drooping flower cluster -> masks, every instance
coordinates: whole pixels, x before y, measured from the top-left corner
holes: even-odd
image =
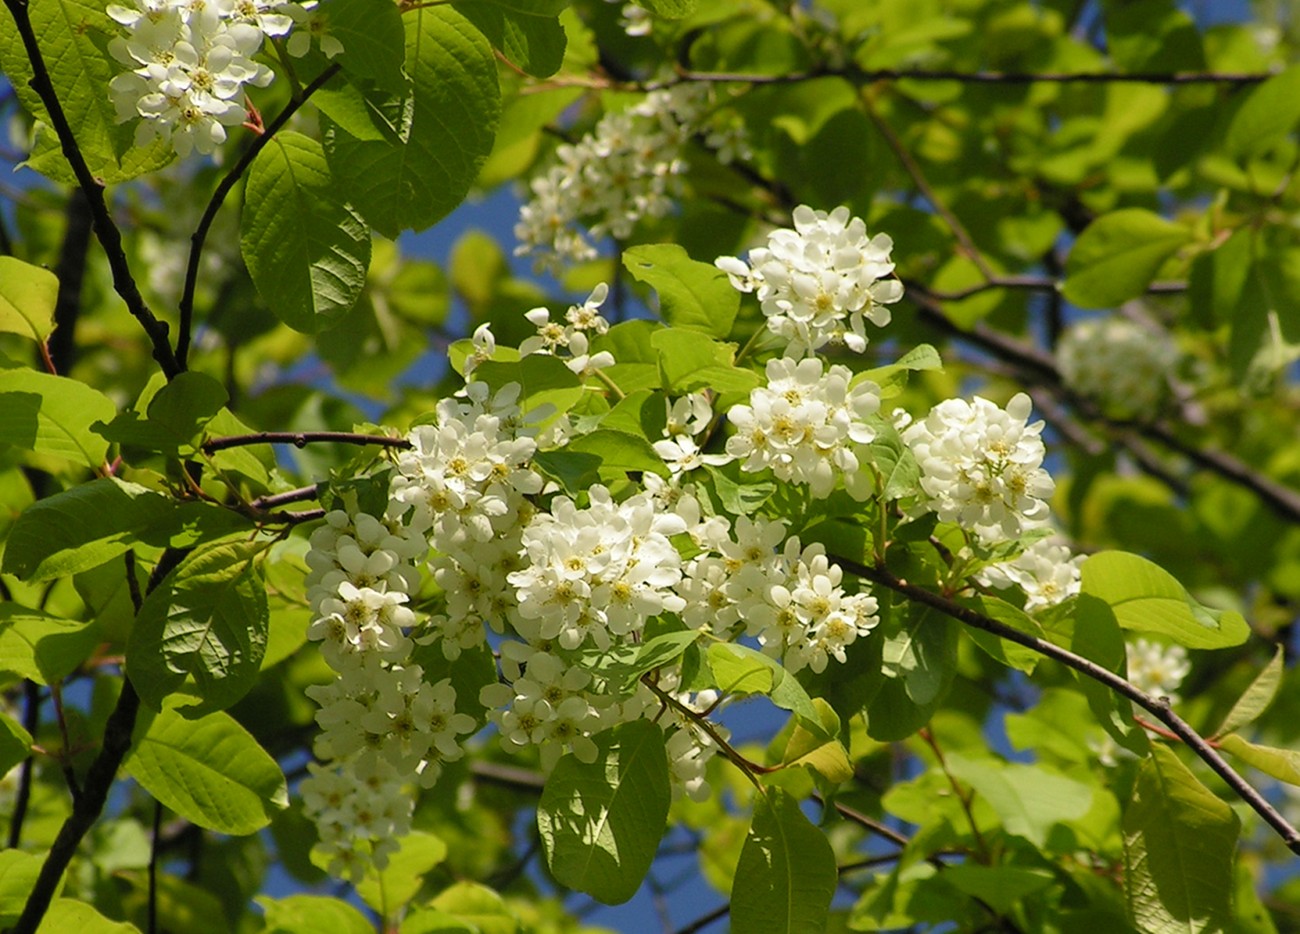
[[[797,361],[789,357],[771,360],[766,366],[767,384],[752,391],[748,405],[735,405],[728,415],[737,432],[727,441],[727,453],[743,461],[742,468],[750,472],[770,468],[778,479],[808,485],[813,497],[826,497],[840,479],[851,494],[860,499],[870,494],[872,481],[868,472],[862,470],[854,446],[871,442],[876,434],[866,420],[880,409],[880,387],[866,380],[851,387],[852,374],[845,366],[833,365],[824,369],[821,360],[812,357]]]
[[[1056,363],[1067,386],[1073,391],[1100,404],[1107,413],[1120,418],[1153,417],[1169,393],[1171,376],[1179,358],[1178,350],[1167,334],[1155,328],[1145,328],[1123,317],[1100,317],[1085,320],[1068,327],[1056,347]]]
[[[1010,400],[1005,410],[977,395],[971,402],[960,399],[945,400],[934,407],[924,419],[905,428],[903,439],[913,451],[921,471],[921,485],[928,498],[928,505],[942,520],[957,523],[975,532],[986,544],[1014,539],[1027,529],[1041,525],[1048,517],[1047,499],[1054,491],[1054,481],[1042,466],[1045,450],[1040,434],[1044,423],[1027,424],[1032,404],[1027,394],[1019,393]]]
[[[1031,612],[1058,604],[1080,592],[1083,555],[1073,555],[1068,545],[1057,536],[1036,540],[1022,552],[1010,560],[993,564],[985,568],[976,575],[976,579],[984,585],[1003,589],[1015,586],[1026,594],[1025,610]]]
[[[847,593],[842,586],[842,569],[830,563],[821,543],[802,548],[798,536],[788,537],[785,523],[738,516],[732,536],[723,523],[710,542],[706,540],[707,551],[687,563],[678,591],[684,599],[683,621],[693,628],[705,628],[726,638],[743,626],[744,635],[755,637],[765,653],[777,659],[791,672],[807,667],[821,673],[832,658],[843,664],[847,647],[877,625],[877,600],[867,593]]]
[[[1178,689],[1192,668],[1186,651],[1182,646],[1173,644],[1167,645],[1142,638],[1138,638],[1126,645],[1128,680],[1141,690],[1158,697],[1165,696],[1173,703],[1179,702]]]
[[[734,287],[744,292],[756,292],[769,329],[787,341],[786,356],[804,357],[829,344],[840,343],[859,353],[867,344],[865,320],[882,327],[892,319],[888,305],[902,298],[902,283],[889,277],[895,268],[890,256],[894,242],[887,234],[868,237],[864,221],[851,217],[848,207],[840,207],[829,213],[801,205],[793,211],[794,229],[782,228],[769,234],[767,246],[750,250],[748,263],[736,257],[719,257],[714,263],[728,275]]]
[[[573,144],[562,144],[556,150],[554,164],[530,183],[531,198],[521,209],[514,233],[519,242],[516,255],[534,255],[541,267],[557,268],[561,262],[584,262],[597,256],[593,242],[605,237],[628,238],[639,219],[665,216],[672,208],[685,164],[681,154],[687,140],[701,128],[708,89],[693,85],[683,84],[649,93],[643,101],[628,110],[606,114],[592,131]],[[735,150],[735,142],[729,139],[728,146]]]
[[[182,158],[194,151],[210,155],[226,138],[226,128],[244,123],[246,111],[242,100],[245,84],[264,88],[274,77],[268,68],[253,61],[265,37],[287,36],[294,20],[276,4],[255,0],[135,0],[135,6],[109,5],[107,14],[127,29],[127,34],[110,40],[109,52],[130,70],[113,78],[109,88],[119,123],[140,118],[134,143],[143,147],[158,138],[168,141]]]
[[[447,678],[432,684],[409,658],[413,645],[408,632],[417,620],[406,604],[420,577],[414,563],[428,550],[419,516],[408,522],[405,508],[394,502],[382,518],[357,510],[335,510],[326,515],[326,523],[313,534],[309,556],[308,596],[314,618],[307,635],[321,644],[323,657],[339,676],[333,682],[307,688],[307,694],[321,707],[315,718],[321,729],[313,748],[319,763],[312,763],[300,789],[307,812],[317,824],[323,851],[331,861],[331,872],[358,878],[372,865],[383,868],[401,836],[409,832],[413,801],[401,789],[414,779],[429,787],[440,772],[439,762],[459,758],[462,753],[457,737],[475,729],[473,718],[455,711],[456,694]]]

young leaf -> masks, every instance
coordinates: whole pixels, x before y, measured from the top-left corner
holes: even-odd
[[[1039,848],[1045,847],[1049,830],[1057,823],[1083,817],[1092,806],[1093,794],[1090,786],[1036,765],[1010,764],[991,759],[972,759],[955,752],[948,754],[946,759],[949,771],[962,782],[971,786],[980,797],[994,808],[1007,832],[1025,838]]]
[[[312,931],[322,932],[327,931],[331,934],[373,934],[374,927],[357,908],[338,898],[310,895],[295,895],[280,899],[272,899],[266,896],[259,896],[255,899],[265,912],[265,928],[262,934],[305,934]]]
[[[665,828],[671,795],[663,734],[659,726],[647,719],[625,723],[596,735],[597,755],[593,763],[584,763],[571,753],[562,757],[547,781],[537,811],[538,827],[550,869],[561,884],[587,893],[607,904],[620,904],[633,896],[650,868]]]
[[[69,675],[92,654],[102,639],[98,620],[84,621],[66,619],[10,603],[0,604],[0,671],[11,671],[41,684],[56,684]]]
[[[423,884],[425,875],[447,858],[447,845],[435,835],[421,831],[413,831],[400,839],[398,851],[390,855],[386,868],[372,870],[356,887],[357,894],[377,912],[382,911],[385,905],[409,904]]]
[[[59,932],[78,932],[78,934],[140,934],[139,928],[128,922],[113,921],[103,915],[87,902],[69,898],[58,898],[52,902],[38,929],[38,934],[59,934]]]
[[[603,429],[576,437],[564,447],[564,451],[590,454],[600,457],[600,468],[648,472],[666,476],[669,470],[648,440],[638,435]]]
[[[264,580],[254,560],[266,547],[259,543],[238,542],[205,549],[191,554],[146,597],[137,616],[126,654],[127,670],[143,701],[156,710],[191,676],[203,702],[183,708],[184,715],[194,717],[230,706],[251,688],[258,675],[267,640],[269,616]]]
[[[240,250],[259,293],[277,318],[302,333],[313,333],[335,321],[354,306],[364,286],[371,252],[370,235],[362,218],[341,200],[320,144],[298,133],[281,132],[260,152],[249,173],[241,226]]]
[[[683,248],[675,244],[649,244],[629,248],[623,255],[623,263],[632,276],[652,287],[658,296],[661,316],[672,328],[682,328],[704,333],[716,338],[726,338],[730,333],[739,308],[740,294],[731,286],[726,274],[712,265],[692,260]]]
[[[830,904],[837,882],[835,858],[825,834],[804,816],[796,799],[783,789],[769,789],[756,796],[753,822],[742,849],[731,894],[731,929],[749,934],[801,934],[826,930]]]
[[[1272,659],[1256,677],[1231,709],[1220,726],[1210,738],[1217,738],[1240,729],[1252,722],[1272,703],[1280,686],[1284,669],[1284,651],[1282,646],[1278,646]]]
[[[768,695],[776,706],[791,711],[815,729],[821,727],[817,709],[800,683],[774,659],[750,647],[735,643],[715,642],[709,646],[707,655],[718,689],[723,693]]]
[[[1230,120],[1223,144],[1224,151],[1237,158],[1266,152],[1271,147],[1288,136],[1300,121],[1300,66],[1293,66],[1246,92],[1243,101]]]
[[[6,714],[0,712],[0,774],[6,774],[30,755],[32,736],[18,723]]]
[[[1104,308],[1114,306],[1143,294],[1166,260],[1192,239],[1191,231],[1185,226],[1173,223],[1149,211],[1138,208],[1126,208],[1102,215],[1080,234],[1067,259],[1064,296],[1072,302],[1084,308]]]
[[[1102,552],[1090,556],[1082,567],[1082,593],[1099,598],[1110,606],[1118,623],[1123,628],[1162,634],[1189,648],[1220,648],[1240,644],[1249,637],[1250,631],[1244,619],[1237,612],[1212,610],[1197,603],[1174,577],[1154,563],[1136,555],[1120,552]]]
[[[124,766],[146,791],[181,817],[204,828],[232,835],[250,834],[268,825],[272,811],[287,806],[287,787],[279,766],[244,728],[225,712],[217,712],[193,721],[168,708],[153,718],[144,737],[135,745]]]
[[[179,374],[164,384],[148,399],[145,418],[141,419],[138,408],[120,413],[108,424],[96,423],[94,431],[109,441],[164,452],[175,452],[191,443],[207,423],[218,414],[228,400],[227,392],[218,380],[204,373],[190,371]]]
[[[1154,932],[1229,930],[1234,855],[1241,823],[1229,805],[1210,792],[1170,749],[1156,743],[1140,767],[1132,799],[1123,816],[1125,852],[1125,888],[1131,915],[1139,930]]]
[[[53,316],[59,283],[53,273],[10,256],[0,256],[0,332],[19,334],[40,343],[48,338],[53,328]]]
[[[61,457],[96,469],[103,464],[108,444],[90,428],[96,421],[107,421],[116,414],[116,406],[103,394],[79,381],[23,368],[0,370],[0,443],[8,443],[18,448]]]
[[[8,926],[14,922],[22,911],[39,875],[44,860],[39,854],[27,853],[14,849],[6,849],[0,852],[0,925]]]
[[[423,230],[450,212],[465,196],[492,147],[500,106],[495,57],[487,40],[461,13],[444,6],[413,9],[402,17],[406,32],[406,71],[412,81],[413,110],[409,134],[405,140],[359,140],[328,119],[323,124],[326,157],[343,199],[352,204],[373,228],[392,238],[405,229]]]
[[[1278,780],[1294,786],[1300,786],[1300,751],[1263,746],[1247,742],[1235,733],[1222,736],[1218,741],[1220,747],[1254,768]]]

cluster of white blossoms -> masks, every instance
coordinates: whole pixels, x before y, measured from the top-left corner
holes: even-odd
[[[1057,345],[1055,359],[1065,384],[1073,391],[1098,403],[1107,413],[1121,418],[1154,417],[1169,393],[1171,377],[1179,359],[1179,352],[1167,333],[1153,327],[1143,327],[1124,317],[1094,317],[1074,324],[1065,331]]]
[[[972,531],[986,544],[1015,539],[1025,530],[1040,526],[1048,518],[1048,500],[1054,489],[1054,481],[1041,465],[1046,451],[1040,436],[1044,422],[1028,423],[1032,400],[1021,392],[1011,399],[1004,409],[976,395],[972,401],[951,398],[936,405],[925,418],[905,428],[902,437],[914,453],[921,472],[921,485],[928,498],[928,506],[944,521],[954,522]]]
[[[783,228],[769,233],[767,246],[750,250],[748,264],[737,257],[719,257],[714,264],[728,275],[734,287],[743,292],[756,292],[769,329],[787,341],[786,356],[804,357],[829,344],[841,344],[860,353],[867,345],[865,321],[884,327],[891,319],[889,304],[899,301],[904,291],[900,282],[893,277],[892,239],[883,233],[869,238],[864,222],[842,206],[829,213],[802,205],[793,210],[794,229]]]
[[[769,468],[778,479],[808,485],[813,497],[826,497],[841,479],[850,494],[862,500],[871,493],[872,483],[870,472],[863,469],[854,446],[871,442],[876,432],[866,420],[880,409],[880,388],[867,380],[851,386],[853,375],[847,367],[834,365],[824,369],[822,361],[814,356],[799,360],[786,356],[769,361],[766,368],[767,384],[752,390],[748,405],[734,405],[727,415],[737,432],[727,440],[726,453],[742,461],[742,469],[753,472]]]
[[[565,357],[566,366],[581,378],[615,363],[613,355],[606,351],[593,355],[589,353],[590,334],[606,334],[610,324],[600,313],[600,308],[608,296],[608,285],[602,282],[597,285],[584,303],[570,306],[562,321],[551,321],[549,309],[540,306],[525,313],[526,319],[537,328],[537,334],[524,340],[519,347],[521,357],[539,353]]]
[[[312,536],[306,592],[314,615],[307,636],[321,644],[323,657],[339,676],[328,684],[309,687],[306,693],[321,707],[316,716],[320,731],[313,747],[316,757],[300,787],[306,811],[315,822],[333,874],[360,878],[371,865],[383,868],[401,836],[409,832],[414,800],[402,790],[413,779],[428,788],[440,774],[439,762],[457,759],[463,753],[457,737],[475,730],[473,718],[456,712],[456,693],[448,678],[430,684],[420,665],[409,660],[413,645],[409,632],[417,620],[407,603],[420,578],[415,562],[429,550],[420,516],[394,500],[382,518],[357,510],[333,510]]]
[[[559,145],[550,168],[530,181],[531,199],[522,206],[514,233],[519,242],[515,255],[534,255],[540,267],[558,268],[563,262],[585,262],[598,256],[593,242],[608,236],[625,240],[639,220],[664,216],[672,209],[686,165],[682,150],[691,136],[705,127],[704,110],[710,91],[701,85],[680,84],[668,89],[654,91],[629,110],[605,114],[593,130],[575,143]],[[735,152],[739,144],[730,135],[718,145]]]
[[[182,158],[194,151],[210,155],[226,138],[226,128],[246,121],[243,86],[265,87],[274,77],[269,69],[253,60],[265,37],[287,36],[294,20],[276,4],[245,0],[137,0],[133,8],[112,3],[107,9],[109,16],[127,29],[127,35],[115,37],[108,43],[111,55],[131,70],[115,77],[109,87],[119,123],[142,117],[136,131],[135,145],[147,145],[157,138],[167,139]]]
[[[821,543],[802,548],[798,536],[788,537],[785,523],[738,516],[733,535],[724,522],[705,543],[708,550],[687,562],[678,590],[686,605],[681,618],[691,628],[707,629],[725,638],[741,632],[757,639],[764,652],[779,660],[791,672],[809,668],[818,673],[825,669],[830,659],[846,662],[846,648],[877,625],[878,602],[870,594],[845,592],[840,566],[831,564]]]
[[[1081,591],[1081,567],[1086,556],[1073,554],[1068,545],[1057,536],[1037,540],[1012,559],[987,566],[974,576],[983,585],[1003,589],[1016,586],[1026,594],[1025,610],[1031,612],[1058,604]]]
[[[1177,703],[1180,699],[1177,691],[1192,668],[1185,648],[1173,644],[1167,645],[1142,638],[1138,638],[1126,646],[1128,680],[1142,691],[1157,697],[1164,696],[1172,703]]]

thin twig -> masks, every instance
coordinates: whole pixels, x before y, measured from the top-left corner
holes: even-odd
[[[92,175],[57,95],[30,19],[27,0],[3,0],[13,18],[32,69],[31,87],[41,99],[60,144],[62,152],[88,201],[95,233],[107,257],[115,291],[123,298],[129,311],[141,325],[151,342],[154,357],[169,380],[183,370],[185,366],[172,352],[168,339],[169,326],[156,317],[147,305],[130,270],[119,229],[114,222],[107,206],[103,183]]]
[[[1055,644],[1020,631],[933,592],[900,579],[886,568],[868,566],[836,556],[835,561],[845,570],[885,587],[926,606],[933,608],[966,625],[985,631],[1049,657],[1097,682],[1149,712],[1195,753],[1279,835],[1288,849],[1300,856],[1300,832],[1252,786],[1194,729],[1172,710],[1167,698],[1155,697],[1139,689],[1126,679],[1100,665]]]
[[[157,934],[157,866],[160,847],[161,822],[163,810],[161,802],[155,801],[148,868],[147,923],[147,934]]]
[[[310,432],[261,432],[244,435],[227,436],[209,439],[201,445],[201,450],[208,454],[231,448],[263,444],[290,444],[303,449],[308,443],[321,442],[343,443],[358,445],[375,445],[409,450],[411,443],[407,439],[381,435],[373,435],[348,432],[314,431]]]
[[[20,845],[22,829],[29,801],[34,767],[34,756],[29,754],[21,764],[10,823],[7,847],[14,850]],[[24,682],[25,705],[23,719],[23,726],[27,733],[35,739],[39,725],[40,692],[37,683],[29,679]]]
[[[341,66],[337,64],[328,67],[304,88],[301,95],[292,99],[268,126],[264,132],[256,137],[217,185],[191,237],[191,244],[179,308],[180,317],[177,340],[176,357],[182,368],[186,365],[191,342],[195,293],[203,249],[210,228],[225,199],[258,155],[306,102],[310,96],[338,73]],[[18,0],[4,0],[10,4]]]

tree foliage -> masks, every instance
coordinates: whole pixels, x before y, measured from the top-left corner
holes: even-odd
[[[698,931],[729,917],[734,930],[1283,931],[1296,927],[1300,888],[1285,866],[1300,850],[1300,691],[1293,662],[1300,593],[1300,238],[1300,77],[1293,23],[1267,2],[1220,23],[1173,3],[697,0],[328,0],[285,4],[7,0],[0,21],[0,99],[15,169],[0,205],[0,806],[0,928],[17,931],[585,931],[592,903],[632,906],[595,917],[623,928]],[[508,236],[476,229],[499,221],[477,198],[518,209]],[[441,263],[419,233],[463,228]]]

